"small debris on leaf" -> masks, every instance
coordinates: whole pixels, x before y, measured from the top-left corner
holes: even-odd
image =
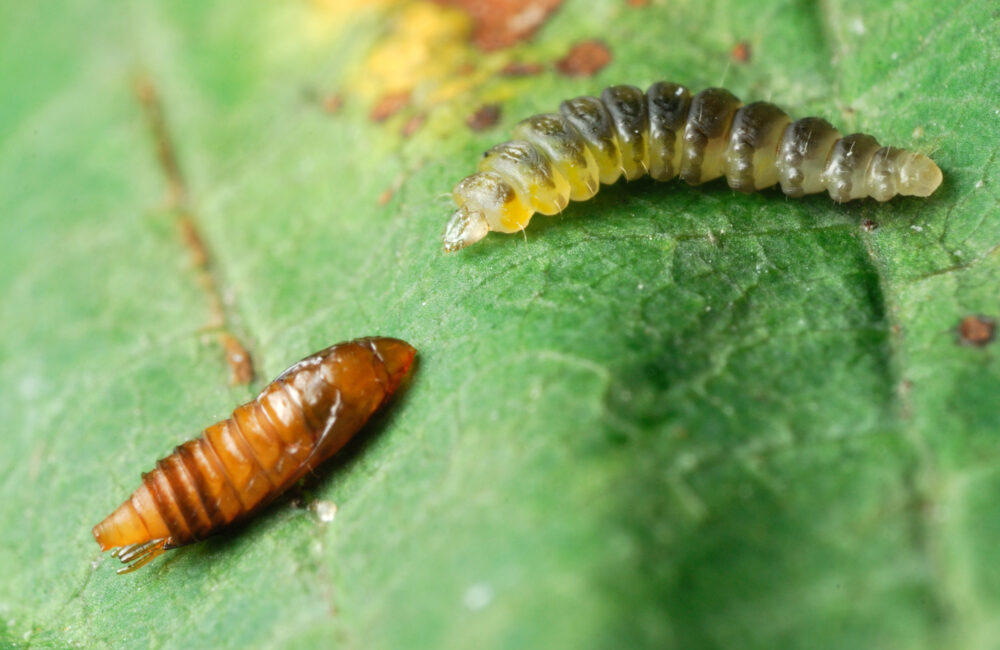
[[[310,504],[309,509],[315,513],[320,521],[326,523],[332,522],[334,520],[337,513],[338,507],[336,503],[331,501],[317,500]]]
[[[862,219],[861,226],[862,230],[866,232],[872,232],[878,228],[879,224],[870,218]]]
[[[740,63],[748,63],[751,57],[751,51],[750,44],[745,41],[740,41],[733,46],[730,54],[733,61]]]

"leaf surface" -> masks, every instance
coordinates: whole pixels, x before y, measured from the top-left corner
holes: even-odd
[[[989,648],[998,636],[999,364],[995,345],[961,346],[955,328],[966,316],[1000,317],[997,135],[1000,130],[1000,18],[990,2],[794,2],[680,1],[635,8],[617,0],[566,2],[527,43],[485,55],[466,43],[467,18],[455,9],[412,2],[277,4],[132,3],[124,6],[7,4],[0,26],[0,221],[0,387],[5,429],[0,469],[0,647],[370,647]],[[820,115],[842,128],[933,154],[946,179],[933,198],[835,205],[822,195],[792,201],[775,191],[739,196],[721,184],[621,183],[553,218],[537,217],[523,237],[494,235],[460,254],[443,256],[438,239],[451,207],[447,192],[519,119],[613,83],[648,84],[664,78],[698,88],[723,84],[745,99],[771,99],[796,116]],[[372,334],[400,336],[420,349],[421,363],[405,397],[307,487],[301,498],[338,504],[332,523],[283,500],[243,528],[176,551],[123,578],[94,545],[89,529],[123,499],[157,458],[219,419],[294,360],[336,341]],[[135,79],[154,84],[184,188],[183,202],[173,198]],[[259,375],[249,387],[229,387],[212,311],[251,351]],[[563,78],[550,64],[581,40],[605,41],[613,60],[592,78]],[[210,257],[209,276],[197,267],[177,228],[180,215],[195,223]],[[380,96],[415,83],[404,111],[376,124],[368,115]],[[503,109],[499,125],[473,133],[464,118],[488,102]],[[543,61],[541,74],[514,78],[496,74],[509,61]],[[731,50],[748,42],[751,60],[734,63]]]

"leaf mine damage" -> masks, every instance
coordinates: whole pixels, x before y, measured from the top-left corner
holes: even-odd
[[[155,85],[148,76],[139,75],[134,79],[133,92],[142,110],[157,153],[157,160],[168,186],[167,209],[174,215],[183,243],[190,253],[197,280],[209,302],[209,319],[205,326],[206,331],[215,332],[218,341],[223,350],[230,373],[230,382],[235,385],[246,385],[253,379],[254,373],[251,357],[246,347],[229,329],[221,295],[215,278],[212,272],[210,255],[198,230],[176,154],[167,126],[161,101]]]

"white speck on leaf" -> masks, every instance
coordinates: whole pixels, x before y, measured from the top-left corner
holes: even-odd
[[[310,509],[314,511],[320,521],[326,523],[332,522],[336,516],[338,508],[337,504],[331,501],[317,500],[310,505]]]
[[[492,602],[494,595],[493,588],[487,583],[476,583],[467,588],[463,596],[463,603],[468,610],[475,611],[481,610]]]

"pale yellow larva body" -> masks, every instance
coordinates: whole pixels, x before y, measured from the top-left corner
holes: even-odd
[[[646,174],[664,182],[678,176],[693,186],[724,176],[732,188],[749,193],[779,184],[787,195],[795,197],[826,191],[837,203],[869,197],[883,202],[897,195],[930,196],[942,182],[941,169],[925,155],[894,147],[882,147],[871,135],[859,134],[844,136],[824,119],[811,117],[794,121],[778,107],[765,101],[743,105],[738,98],[722,88],[710,88],[692,96],[687,87],[660,81],[644,92],[634,86],[611,86],[599,98],[584,96],[562,102],[559,113],[536,115],[517,124],[513,134],[515,139],[495,146],[483,155],[476,173],[463,179],[452,192],[457,206],[443,236],[445,251],[456,251],[482,239],[490,231],[510,233],[524,230],[534,213],[559,214],[570,202],[590,199],[602,184],[612,184],[623,176],[631,181]]]

